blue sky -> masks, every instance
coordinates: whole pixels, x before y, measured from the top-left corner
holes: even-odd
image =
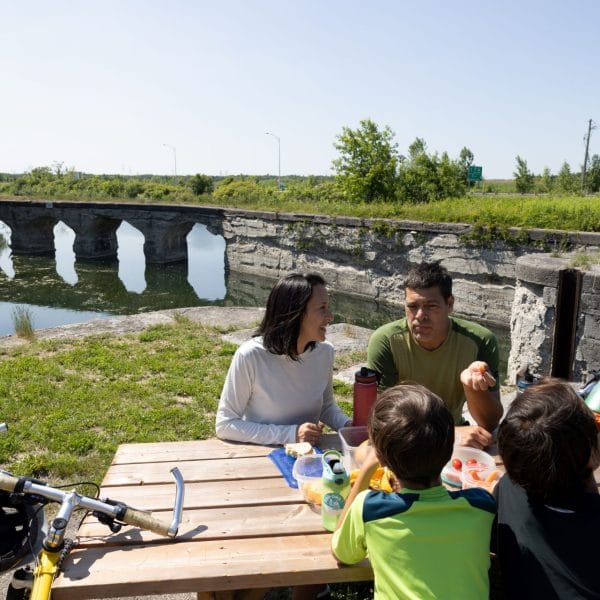
[[[277,174],[277,141],[264,133],[269,130],[281,138],[281,174],[331,174],[335,138],[345,126],[355,128],[364,117],[392,128],[402,154],[417,136],[424,138],[430,151],[446,152],[455,158],[463,146],[470,147],[486,178],[511,177],[517,153],[526,159],[531,170],[539,173],[547,165],[555,174],[565,160],[578,171],[585,151],[583,139],[589,118],[600,124],[600,44],[599,40],[600,4],[597,0],[496,2],[308,0],[132,1],[0,0],[0,172],[18,172],[57,162],[90,173],[173,174],[176,160],[178,174]],[[600,154],[600,129],[591,138],[591,152]]]

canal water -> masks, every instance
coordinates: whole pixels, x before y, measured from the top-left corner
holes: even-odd
[[[225,239],[209,232],[204,225],[196,224],[187,237],[188,262],[168,265],[146,265],[143,250],[144,235],[124,221],[117,230],[118,256],[117,261],[76,261],[73,250],[74,232],[60,221],[54,228],[55,256],[36,256],[10,255],[10,229],[0,222],[0,336],[14,334],[14,312],[17,307],[27,307],[32,318],[34,330],[118,315],[133,314],[156,310],[208,305],[219,306],[263,306],[274,281],[264,278],[225,271]],[[402,316],[399,309],[334,293],[331,302],[336,322],[345,322],[373,329],[384,323]],[[505,363],[509,348],[509,331],[492,327],[498,337]]]

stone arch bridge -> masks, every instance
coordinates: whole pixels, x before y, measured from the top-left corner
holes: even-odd
[[[144,234],[144,252],[147,263],[169,263],[187,260],[187,248],[186,237],[196,222],[205,225],[210,233],[223,236],[223,210],[218,208],[195,206],[142,205],[138,204],[53,201],[5,201],[0,202],[0,218],[11,230],[11,247],[13,254],[54,254],[54,226],[61,220],[75,232],[74,251],[76,258],[88,260],[117,258],[118,245],[116,231],[124,220]]]

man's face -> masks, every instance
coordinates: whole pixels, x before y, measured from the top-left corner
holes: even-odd
[[[409,328],[413,338],[420,346],[428,350],[434,350],[444,342],[448,334],[450,325],[449,316],[452,311],[454,299],[451,295],[446,302],[437,286],[429,288],[419,289],[406,288],[405,292],[406,296],[405,303],[406,316]]]

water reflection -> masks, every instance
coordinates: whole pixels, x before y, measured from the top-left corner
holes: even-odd
[[[55,255],[56,271],[67,284],[75,285],[78,281],[78,277],[75,268],[75,254],[73,250],[73,246],[75,239],[75,232],[69,227],[61,221],[54,226],[55,248]]]
[[[55,226],[55,256],[11,256],[9,246],[0,251],[0,335],[14,334],[12,311],[16,305],[30,307],[36,329],[73,323],[120,314],[133,314],[156,310],[206,305],[229,306],[264,306],[274,280],[233,272],[225,272],[225,240],[208,232],[205,226],[196,224],[188,236],[188,261],[169,265],[146,265],[143,253],[143,234],[124,221],[117,231],[118,244],[118,261],[76,261],[73,252],[73,231],[61,222]],[[374,329],[382,324],[402,316],[399,309],[333,293],[330,301],[336,322],[346,322]],[[492,326],[499,339],[501,356],[508,357],[510,342],[508,330]],[[10,230],[0,222],[0,233],[9,238]]]
[[[144,243],[144,236],[140,231],[125,221],[124,220],[116,231],[118,243],[118,275],[128,292],[141,293],[146,289],[147,283],[145,277],[145,258],[143,249]]]
[[[10,250],[9,246],[10,242],[10,229],[0,220],[0,269],[4,275],[10,279],[14,278],[15,274],[12,262]]]

